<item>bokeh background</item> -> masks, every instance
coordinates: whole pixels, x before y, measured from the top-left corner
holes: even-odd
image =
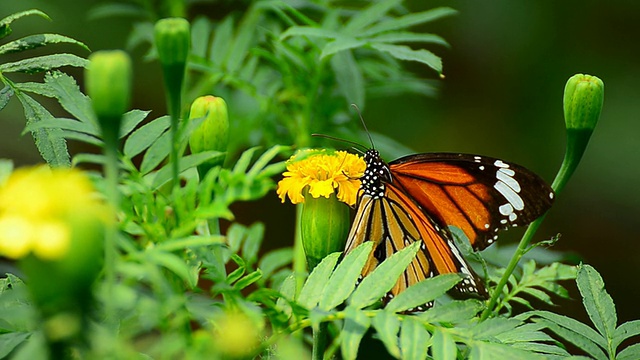
[[[565,81],[576,72],[599,76],[605,83],[605,103],[601,118],[581,165],[549,214],[539,234],[539,240],[562,233],[555,249],[574,253],[600,271],[617,306],[620,322],[640,318],[640,209],[640,45],[640,2],[631,0],[608,0],[522,1],[496,0],[420,1],[408,1],[408,8],[418,11],[440,6],[449,6],[459,10],[458,15],[425,26],[423,30],[441,35],[450,42],[452,48],[434,47],[428,48],[443,57],[445,78],[441,80],[439,95],[434,98],[411,96],[370,101],[363,113],[370,129],[390,136],[419,152],[443,151],[468,152],[498,157],[524,165],[551,181],[562,160],[565,140],[562,112],[562,96]],[[87,20],[86,13],[98,0],[0,0],[0,17],[25,9],[38,8],[49,14],[53,23],[33,16],[16,22],[13,37],[40,32],[64,34],[88,44],[92,50],[123,48],[132,25],[129,19]],[[24,123],[21,107],[15,99],[0,114],[0,158],[11,158],[19,165],[42,162],[30,137],[21,135]],[[280,204],[274,194],[259,203],[239,205],[239,221],[247,223],[267,218],[267,243],[284,245],[292,242],[293,206]],[[165,113],[159,65],[138,60],[135,64],[135,91],[133,108],[152,109],[157,114]],[[563,302],[573,315],[587,321],[579,300]],[[425,78],[435,78],[435,74],[415,64],[409,64]],[[215,17],[215,5],[198,9]],[[512,229],[503,240],[514,240],[520,233]],[[136,49],[132,55],[139,60],[146,49]],[[82,71],[70,70],[79,79]],[[77,48],[70,48],[75,54],[82,54]]]

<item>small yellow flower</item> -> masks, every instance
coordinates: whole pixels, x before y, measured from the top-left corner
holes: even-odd
[[[32,252],[39,258],[49,260],[59,259],[65,255],[69,248],[72,234],[71,221],[78,216],[93,215],[105,219],[105,209],[97,199],[92,185],[86,176],[78,170],[64,169],[50,169],[45,166],[16,170],[0,189],[0,254],[15,259],[24,257]]]
[[[284,178],[278,183],[277,193],[283,203],[287,195],[293,204],[304,202],[303,190],[308,186],[309,194],[315,198],[324,197],[328,199],[332,193],[337,192],[337,199],[350,205],[355,204],[360,183],[359,178],[363,175],[366,165],[361,157],[344,151],[328,152],[324,150],[303,150],[298,152],[287,161],[287,171],[283,173]]]

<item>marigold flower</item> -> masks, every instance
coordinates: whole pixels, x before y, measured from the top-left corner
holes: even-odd
[[[328,198],[335,192],[339,200],[350,205],[355,204],[360,183],[359,178],[363,175],[366,165],[361,157],[344,151],[328,152],[324,150],[303,150],[298,152],[287,161],[287,171],[283,173],[284,178],[278,183],[277,193],[283,203],[287,195],[293,204],[304,202],[303,190],[308,186],[309,194],[315,198],[323,197]]]

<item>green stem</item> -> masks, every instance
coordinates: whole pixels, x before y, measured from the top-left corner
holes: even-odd
[[[313,341],[312,356],[312,360],[323,360],[325,351],[327,346],[328,334],[328,323],[324,322],[320,323],[318,327],[313,329]]]
[[[120,194],[118,190],[119,178],[118,151],[118,139],[116,134],[109,130],[105,130],[104,137],[105,148],[104,149],[106,160],[105,165],[106,187],[106,195],[115,213],[120,209]],[[117,255],[116,245],[118,233],[118,224],[115,218],[112,224],[108,227],[105,239],[104,249],[105,253],[105,273],[107,294],[113,294],[115,286],[115,266]],[[105,306],[107,319],[115,320],[115,307],[112,300],[112,296],[108,296]]]
[[[303,206],[302,202],[296,206],[296,217],[293,252],[294,253],[293,262],[293,268],[296,280],[296,288],[295,297],[297,298],[301,290],[305,280],[304,275],[307,270],[306,258],[302,242],[301,229],[301,217]]]

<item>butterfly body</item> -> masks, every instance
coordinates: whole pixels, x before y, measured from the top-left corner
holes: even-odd
[[[437,153],[409,155],[388,163],[384,162],[375,148],[365,152],[366,169],[361,179],[356,215],[348,238],[345,252],[348,253],[364,241],[374,241],[374,250],[362,272],[364,277],[390,255],[417,241],[422,242],[420,251],[391,291],[388,297],[393,297],[411,285],[435,275],[454,272],[463,274],[464,278],[452,291],[457,294],[484,297],[488,295],[483,283],[464,259],[454,242],[448,226],[455,226],[464,232],[475,250],[482,250],[494,242],[500,229],[510,226],[526,225],[546,212],[553,202],[553,191],[542,179],[524,167],[493,158],[467,154]]]

